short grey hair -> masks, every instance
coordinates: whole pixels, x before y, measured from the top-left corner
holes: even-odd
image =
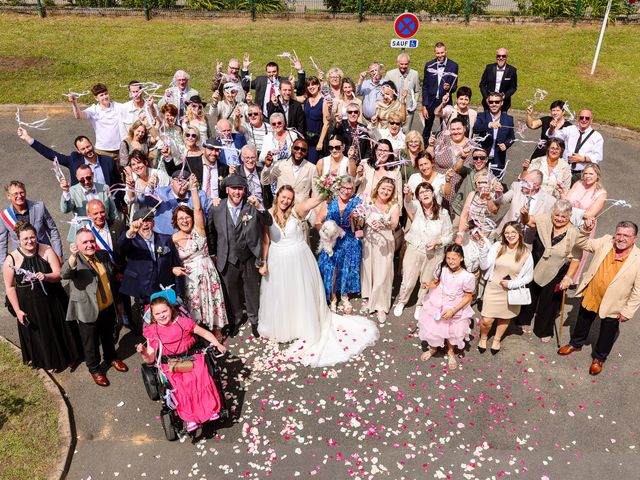
[[[190,75],[185,71],[183,70],[178,70],[174,73],[173,80],[176,81],[178,77],[183,77],[187,79],[188,80],[190,79]]]
[[[560,199],[554,203],[554,204],[552,208],[552,213],[568,214],[570,215],[572,211],[572,205],[568,200]]]
[[[619,228],[630,228],[634,231],[634,236],[637,235],[638,231],[638,227],[634,222],[630,221],[620,221],[616,226],[616,230]]]
[[[397,61],[399,62],[401,58],[406,57],[407,61],[410,62],[410,58],[409,54],[405,53],[400,53],[397,57]]]
[[[274,119],[275,120],[280,119],[284,124],[285,120],[285,116],[282,113],[278,112],[274,112],[269,118],[269,123],[272,123]]]
[[[246,144],[248,145],[243,146],[240,152],[241,157],[241,159],[245,152],[250,151],[251,151],[257,155],[257,150],[255,146],[250,144]]]
[[[354,185],[354,178],[349,175],[345,175],[341,177],[340,181],[340,185]]]

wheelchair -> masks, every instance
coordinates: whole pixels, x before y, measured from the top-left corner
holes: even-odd
[[[173,388],[166,376],[156,365],[143,363],[141,367],[142,378],[147,394],[152,401],[159,401],[161,405],[160,419],[167,440],[174,441],[180,437],[188,434],[185,423],[179,416],[172,405],[170,392]],[[209,374],[212,378],[220,400],[221,407],[215,422],[226,422],[230,417],[230,411],[227,404],[220,375],[223,354],[216,354],[217,351],[213,345],[203,346],[203,339],[198,346],[198,342],[192,352],[204,354],[205,363]],[[151,300],[158,296],[163,296],[180,309],[182,316],[187,311],[180,307],[180,303],[176,298],[176,294],[171,290],[166,290],[152,295]]]

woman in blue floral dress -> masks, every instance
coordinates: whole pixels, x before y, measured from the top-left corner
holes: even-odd
[[[344,231],[344,235],[337,237],[332,256],[326,250],[322,250],[318,258],[319,267],[325,288],[326,297],[331,303],[331,310],[335,312],[337,305],[337,294],[341,297],[341,308],[347,314],[353,313],[353,308],[349,300],[349,294],[356,294],[360,292],[360,269],[362,249],[361,231],[357,231],[354,227],[354,217],[353,212],[360,203],[360,199],[353,196],[354,190],[352,177],[344,176],[342,180],[338,196],[328,203],[324,203],[318,216],[317,227],[321,227],[323,222],[332,220]]]

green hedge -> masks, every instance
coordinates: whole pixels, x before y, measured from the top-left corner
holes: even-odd
[[[366,13],[390,14],[401,13],[407,10],[413,12],[425,11],[430,14],[450,15],[455,14],[460,15],[466,12],[467,0],[362,0],[363,11]],[[358,11],[358,0],[324,0],[324,4],[327,9],[335,13],[342,12],[354,13]],[[491,0],[473,0],[471,4],[471,14],[484,14]]]
[[[189,0],[186,7],[193,10],[209,10],[213,11],[232,10],[250,10],[250,0]],[[254,8],[257,13],[267,12],[282,11],[286,10],[286,4],[284,0],[254,0]]]
[[[577,0],[517,0],[519,14],[524,15],[541,16],[547,18],[566,16],[575,16],[577,5]],[[583,0],[579,14],[582,17],[604,17],[607,5],[607,0]],[[627,0],[613,0],[610,15],[614,19],[616,16],[627,15],[633,12],[633,7],[629,4]]]

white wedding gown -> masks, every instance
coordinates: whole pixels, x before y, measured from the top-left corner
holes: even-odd
[[[268,275],[263,278],[260,291],[259,332],[261,336],[280,342],[294,341],[287,352],[288,358],[308,366],[321,367],[344,362],[363,351],[366,347],[375,343],[379,335],[376,324],[361,316],[333,314],[326,304],[323,282],[315,258],[305,240],[300,220],[291,214],[283,231],[274,221],[269,230],[271,240],[268,257]]]

